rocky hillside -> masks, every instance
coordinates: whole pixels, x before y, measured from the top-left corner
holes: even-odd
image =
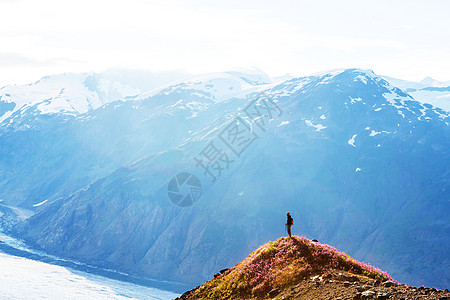
[[[293,238],[283,237],[260,247],[231,269],[225,269],[216,274],[213,279],[198,287],[183,294],[179,299],[419,299],[449,299],[450,292],[424,287],[417,288],[400,284],[392,279],[390,275],[373,266],[360,262],[331,246],[307,239],[307,238],[294,236]]]

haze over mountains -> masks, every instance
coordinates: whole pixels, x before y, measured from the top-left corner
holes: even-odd
[[[419,82],[413,82],[394,78],[386,76],[382,77],[392,84],[400,88],[408,93],[414,97],[418,101],[425,103],[431,104],[438,107],[450,112],[450,81],[446,81],[442,82],[429,77],[425,78]]]
[[[50,76],[28,86],[10,86],[0,89],[0,225],[6,230],[36,247],[57,255],[142,276],[179,281],[194,285],[203,282],[220,269],[234,265],[260,244],[284,234],[284,213],[289,210],[295,219],[294,232],[336,246],[359,260],[372,263],[387,271],[397,280],[416,285],[449,286],[450,209],[450,122],[448,108],[448,87],[386,80],[369,70],[352,69],[332,71],[305,77],[273,80],[258,69],[209,74],[182,79],[185,74],[169,77],[160,87],[149,84],[151,92],[143,90],[143,83],[133,86],[133,80],[108,79],[103,74],[69,74]],[[212,142],[219,146],[220,138],[239,112],[254,140],[238,155],[229,151],[227,165],[214,179],[194,160]],[[182,209],[169,201],[166,186],[173,176],[182,172],[192,173],[202,181],[203,191],[197,204]],[[262,92],[273,107],[256,121],[245,113],[245,109]]]

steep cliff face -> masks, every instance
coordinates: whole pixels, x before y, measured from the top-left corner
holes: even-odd
[[[238,93],[226,94],[222,80],[217,90],[211,83],[201,81],[173,86],[141,101],[112,104],[94,111],[73,123],[86,129],[92,141],[106,139],[103,135],[111,125],[115,129],[108,134],[110,149],[102,148],[110,159],[122,157],[118,164],[127,165],[112,172],[113,164],[97,175],[81,190],[47,204],[40,212],[15,228],[16,234],[46,251],[99,265],[157,278],[175,280],[195,284],[205,281],[217,270],[235,264],[260,244],[284,234],[284,214],[288,209],[295,218],[294,231],[334,245],[360,260],[369,261],[388,271],[400,282],[448,287],[449,209],[449,196],[450,135],[448,113],[417,102],[370,71],[350,69],[315,76],[293,79],[278,85],[254,84]],[[182,172],[192,173],[202,182],[202,195],[195,205],[184,209],[174,205],[168,200],[167,187],[173,176]],[[211,142],[221,145],[228,156],[227,167],[213,177],[195,161]],[[230,132],[225,131],[239,112],[252,140],[238,155],[222,144]],[[258,119],[245,113],[245,109],[262,89],[271,100],[271,109]],[[81,167],[89,161],[89,155],[78,161]],[[89,172],[97,172],[100,164],[93,163]],[[77,176],[85,181],[81,170]],[[215,97],[214,90],[223,92]]]

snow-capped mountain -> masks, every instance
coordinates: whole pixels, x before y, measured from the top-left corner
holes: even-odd
[[[0,89],[0,100],[4,109],[0,112],[2,121],[10,117],[10,121],[32,109],[41,114],[53,114],[58,113],[62,114],[75,115],[97,108],[106,103],[122,99],[126,96],[138,94],[140,91],[130,86],[122,86],[120,82],[111,82],[93,73],[85,74],[65,73],[65,74],[46,76],[34,83],[28,85],[16,86],[6,86]]]
[[[136,96],[131,96],[122,101],[108,103],[98,109],[73,116],[68,116],[63,113],[42,114],[38,112],[22,114],[20,110],[12,114],[21,120],[16,122],[6,118],[0,127],[1,143],[0,169],[2,178],[0,192],[0,199],[4,199],[7,205],[18,206],[33,210],[40,209],[59,197],[67,196],[92,182],[109,174],[119,167],[125,166],[148,155],[157,153],[179,145],[191,136],[185,128],[176,128],[181,124],[191,127],[191,132],[201,131],[210,116],[194,117],[200,112],[221,99],[226,99],[227,95],[243,95],[270,85],[267,75],[257,70],[249,70],[248,72],[236,71],[189,77],[186,82],[177,81],[171,85],[166,85],[159,89]],[[161,138],[162,131],[167,134]]]
[[[46,76],[35,82],[25,85],[13,85],[5,86],[0,89],[0,126],[7,124],[20,123],[26,126],[32,126],[35,120],[52,117],[60,117],[65,119],[82,114],[97,108],[107,103],[126,99],[175,81],[193,76],[181,71],[168,71],[154,72],[143,70],[117,69],[112,69],[99,73],[68,73]]]
[[[273,80],[261,70],[256,67],[251,69],[238,69],[234,71],[211,73],[193,76],[166,85],[142,94],[134,98],[142,100],[152,96],[160,94],[183,93],[187,92],[190,94],[198,93],[199,96],[207,98],[213,101],[220,101],[235,97],[245,96],[246,94],[260,90],[267,89],[275,83],[279,83],[284,77]]]
[[[32,130],[5,130],[2,134],[0,196],[10,206],[21,206],[41,211],[15,227],[13,232],[35,246],[56,254],[137,274],[195,284],[209,278],[218,270],[235,264],[261,243],[284,234],[284,214],[288,209],[296,220],[294,231],[340,248],[358,259],[378,265],[399,280],[418,285],[448,286],[448,218],[450,126],[449,112],[417,101],[410,95],[368,70],[348,69],[301,77],[278,83],[260,75],[240,73],[220,73],[196,77],[121,101],[110,103],[69,120],[50,122]],[[215,179],[195,160],[211,142],[220,145],[232,132],[223,131],[235,121],[245,122],[252,144],[242,151],[226,152],[228,165]],[[201,180],[203,187],[201,199],[193,207],[181,208],[172,204],[167,195],[168,182],[179,172],[190,172]],[[265,114],[256,118],[248,109],[261,91],[265,91]]]
[[[392,84],[400,88],[408,93],[414,97],[418,101],[424,103],[430,104],[445,110],[448,112],[450,111],[450,81],[442,82],[429,77],[427,77],[422,80],[418,82],[413,82],[385,76],[382,77],[388,81]]]
[[[383,78],[388,81],[392,84],[404,90],[409,89],[420,89],[428,87],[446,87],[450,86],[450,81],[441,81],[434,79],[430,77],[427,77],[422,80],[418,82],[414,82],[401,79],[395,78],[388,76],[380,76]]]

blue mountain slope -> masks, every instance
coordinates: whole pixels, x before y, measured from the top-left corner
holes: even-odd
[[[102,150],[96,158],[107,157],[112,160],[93,163],[90,171],[103,166],[104,173],[96,173],[99,179],[69,196],[54,201],[32,217],[15,227],[15,233],[29,242],[52,253],[137,274],[197,284],[211,277],[218,269],[231,266],[243,258],[259,244],[284,234],[284,214],[288,209],[295,218],[294,231],[333,245],[360,260],[372,263],[391,273],[397,280],[411,284],[423,284],[446,288],[449,284],[449,245],[450,134],[448,112],[420,104],[370,71],[350,69],[337,72],[295,79],[265,89],[272,102],[272,120],[264,119],[264,126],[245,114],[245,108],[258,94],[257,89],[219,101],[202,89],[183,84],[137,102],[114,103],[73,121],[69,127],[86,130],[81,136]],[[195,161],[211,142],[217,145],[238,112],[252,131],[248,136],[257,136],[239,156],[227,150],[229,166],[214,180]],[[203,192],[198,202],[191,207],[181,208],[172,204],[167,197],[167,185],[173,176],[181,172],[191,172],[202,181]],[[106,176],[114,167],[113,161],[128,166],[119,168]],[[84,167],[86,161],[77,160]]]
[[[65,197],[96,180],[109,174],[119,167],[125,166],[147,155],[155,154],[180,144],[215,118],[222,114],[195,116],[201,111],[222,97],[237,93],[241,84],[246,84],[244,74],[224,74],[223,78],[204,78],[174,85],[159,91],[156,95],[135,97],[137,100],[118,101],[104,105],[99,109],[74,116],[63,114],[44,114],[39,111],[37,104],[16,112],[0,126],[0,198],[10,205],[36,209],[32,206],[46,200],[50,202],[61,197]],[[222,91],[224,83],[232,84],[235,90]],[[247,76],[252,79],[256,76]]]

